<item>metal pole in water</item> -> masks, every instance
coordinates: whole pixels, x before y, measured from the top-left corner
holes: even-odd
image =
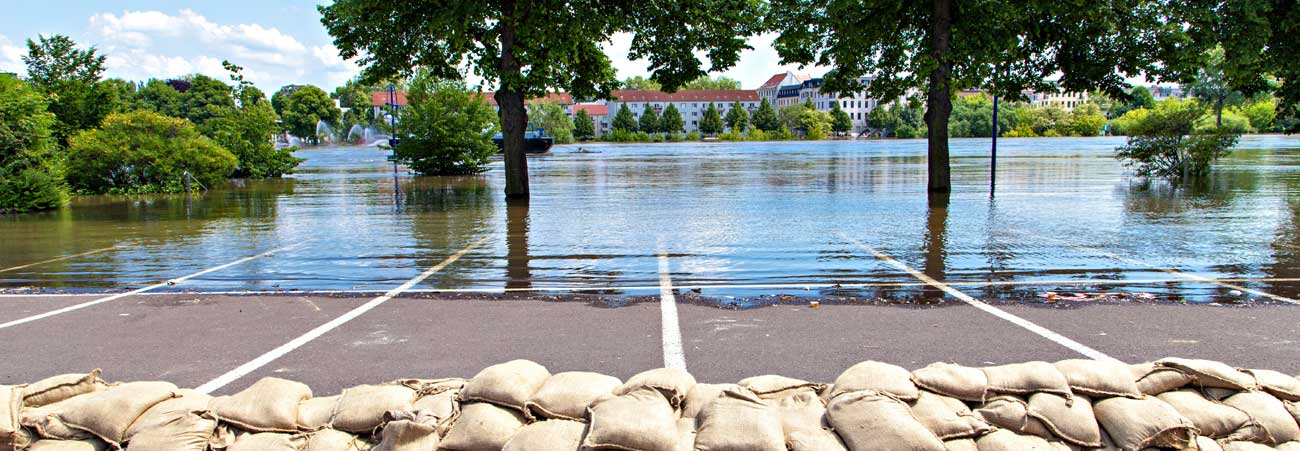
[[[397,108],[397,100],[395,84],[391,83],[388,86],[388,93],[390,110],[389,112],[391,135],[389,141],[392,154],[389,159],[393,162],[394,200],[396,206],[400,196],[400,191],[398,177],[398,168],[396,150],[398,143],[397,132],[395,122],[395,115]]]
[[[990,184],[990,196],[995,191],[996,181],[997,147],[997,141],[999,132],[998,113],[999,96],[995,95],[993,97],[992,122],[992,138],[991,153]]]

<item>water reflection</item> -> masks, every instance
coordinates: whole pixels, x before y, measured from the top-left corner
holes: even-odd
[[[946,193],[930,193],[928,198],[924,247],[924,261],[923,272],[928,276],[936,280],[945,280],[947,251],[948,210],[950,195]],[[926,285],[923,292],[926,298],[941,298],[944,294],[942,290]]]
[[[506,231],[507,245],[506,288],[511,289],[515,288],[520,289],[532,288],[532,281],[529,252],[529,201],[525,199],[508,199],[507,204],[507,224]]]

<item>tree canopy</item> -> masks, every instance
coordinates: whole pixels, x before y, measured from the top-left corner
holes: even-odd
[[[700,120],[698,127],[700,132],[707,135],[721,133],[723,130],[723,123],[721,115],[713,103],[709,103]]]
[[[759,107],[755,111],[751,118],[754,126],[763,131],[768,132],[776,130],[781,126],[777,111],[765,97],[760,103]]]
[[[655,133],[660,131],[660,120],[658,115],[652,107],[647,107],[642,113],[639,119],[638,130],[648,133]]]
[[[749,113],[739,101],[735,101],[731,106],[725,118],[725,122],[727,126],[734,131],[739,132],[743,132],[749,127]]]
[[[593,119],[585,109],[578,111],[575,116],[573,134],[575,139],[582,140],[592,139],[595,135],[595,127]]]
[[[684,129],[684,120],[679,110],[671,102],[663,111],[660,120],[660,129],[665,132],[670,133],[681,133]]]
[[[331,126],[336,126],[341,116],[341,112],[334,104],[326,92],[317,87],[310,85],[299,86],[285,99],[281,116],[286,129],[295,136],[318,143],[320,138],[317,134],[318,124],[323,122]]]
[[[496,132],[495,113],[482,96],[470,91],[464,82],[440,79],[420,72],[412,80],[408,96],[409,106],[403,111],[402,126],[411,136],[400,141],[395,153],[398,158],[418,173],[432,175],[460,175],[480,172],[497,149],[491,138]]]
[[[626,103],[622,103],[611,124],[613,130],[629,132],[633,132],[637,130],[637,122]]]

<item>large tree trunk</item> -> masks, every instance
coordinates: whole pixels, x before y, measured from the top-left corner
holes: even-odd
[[[951,36],[953,7],[952,0],[933,0],[933,10],[932,25],[930,32],[931,56],[938,63],[929,75],[929,80],[925,118],[928,130],[928,191],[935,193],[951,192],[948,137],[948,124],[952,108],[950,81],[951,64],[947,58]]]
[[[506,185],[505,192],[507,198],[526,198],[530,195],[524,137],[527,126],[527,118],[522,89],[518,86],[512,86],[506,79],[514,79],[516,84],[521,76],[520,64],[514,54],[515,31],[513,25],[508,20],[501,23],[501,60],[500,64],[501,84],[494,96],[497,102],[502,129],[505,158]],[[504,6],[510,7],[504,11],[513,11],[513,1],[506,1]]]

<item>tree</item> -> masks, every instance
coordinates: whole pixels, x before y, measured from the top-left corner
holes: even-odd
[[[1222,48],[1216,48],[1210,51],[1206,65],[1198,70],[1194,80],[1189,86],[1191,94],[1211,106],[1216,117],[1215,128],[1222,128],[1222,122],[1224,107],[1230,104],[1240,104],[1244,99],[1243,94],[1229,86],[1224,66],[1224,52]]]
[[[1156,103],[1149,89],[1143,86],[1137,86],[1128,91],[1128,101],[1119,103],[1110,110],[1111,117],[1119,117],[1132,110],[1142,108],[1150,109],[1155,108]]]
[[[895,106],[886,107],[879,105],[877,107],[870,110],[867,115],[867,127],[874,129],[881,134],[882,137],[894,135],[896,130],[903,125],[903,121],[901,117],[895,113]]]
[[[45,94],[50,101],[49,111],[55,114],[57,122],[54,128],[54,135],[65,145],[67,138],[78,131],[96,127],[106,115],[119,108],[111,87],[100,86],[105,56],[97,55],[95,47],[83,50],[76,48],[76,43],[66,36],[56,35],[49,37],[39,36],[37,41],[27,40],[28,52],[22,59],[27,66],[28,78],[33,86]]]
[[[461,175],[481,172],[497,149],[491,138],[497,131],[495,113],[484,97],[470,90],[462,81],[439,79],[431,72],[420,70],[412,80],[408,95],[409,106],[403,111],[402,127],[410,136],[400,142],[395,152],[398,159],[418,173],[428,175]]]
[[[834,100],[832,110],[830,113],[831,117],[831,130],[838,135],[841,134],[847,133],[852,130],[852,119],[847,112],[842,109],[838,100]]]
[[[637,122],[626,103],[622,103],[611,124],[614,131],[633,132],[637,131]]]
[[[679,110],[671,102],[663,111],[660,120],[660,130],[671,134],[682,133],[684,129],[684,120]]]
[[[303,86],[302,85],[290,84],[282,87],[273,94],[271,98],[271,102],[275,112],[279,115],[283,115],[285,106],[289,103],[289,100],[293,93]]]
[[[740,89],[740,84],[738,80],[732,79],[727,77],[721,76],[714,78],[704,76],[691,81],[684,85],[682,89],[691,90],[735,90]]]
[[[1300,112],[1300,65],[1295,64],[1295,55],[1300,54],[1300,40],[1296,39],[1296,33],[1300,28],[1300,4],[1290,0],[1264,0],[1230,1],[1199,0],[1173,10],[1182,12],[1191,37],[1190,42],[1180,42],[1188,51],[1197,52],[1198,59],[1191,59],[1182,82],[1192,82],[1199,72],[1194,69],[1219,67],[1224,85],[1249,97],[1274,90],[1279,100],[1278,117],[1293,116]],[[1218,49],[1222,49],[1222,62],[1214,61]]]
[[[849,0],[773,0],[768,22],[780,33],[773,44],[784,62],[835,67],[823,77],[822,93],[868,92],[878,99],[898,99],[914,88],[924,88],[927,103],[929,192],[951,191],[947,124],[952,110],[952,93],[964,88],[983,88],[1008,100],[1022,100],[1026,91],[1049,89],[1044,79],[1059,73],[1059,85],[1070,93],[1097,89],[1121,97],[1126,77],[1167,73],[1186,68],[1179,64],[1157,65],[1181,54],[1172,45],[1183,28],[1168,26],[1161,14],[1178,13],[1176,5],[1155,4],[1161,0],[1103,0],[1098,2],[1076,3],[1041,0],[994,0],[974,3],[945,0],[918,2],[891,0],[865,3]]]
[[[576,139],[585,141],[595,137],[595,127],[593,119],[585,109],[581,109],[575,116],[573,134]]]
[[[243,78],[240,67],[223,60],[223,65],[230,73],[230,79],[236,83],[234,88],[227,87],[226,100],[221,100],[215,92],[208,95],[212,100],[199,106],[208,116],[198,127],[200,132],[234,154],[237,160],[237,167],[230,176],[240,178],[254,178],[277,177],[291,172],[303,160],[292,155],[294,148],[277,149],[269,138],[276,133],[278,118],[265,94]],[[186,95],[192,95],[196,89],[190,89]]]
[[[1070,135],[1075,136],[1083,136],[1087,137],[1096,136],[1101,133],[1102,128],[1106,125],[1107,119],[1101,112],[1099,107],[1095,104],[1091,103],[1086,103],[1076,107],[1071,111],[1069,119]]]
[[[747,45],[742,37],[761,31],[762,3],[751,1],[720,1],[670,0],[648,4],[633,2],[560,0],[545,2],[509,0],[456,0],[429,7],[413,8],[406,4],[384,0],[338,0],[327,6],[320,6],[322,21],[344,59],[359,58],[365,79],[410,73],[413,67],[423,67],[444,78],[460,78],[463,65],[486,82],[497,86],[495,95],[504,135],[506,194],[509,199],[529,196],[524,134],[527,122],[524,101],[552,91],[570,92],[576,98],[608,98],[611,89],[619,86],[612,65],[599,44],[617,32],[631,33],[630,59],[648,58],[651,77],[669,92],[711,71],[724,70],[734,65]],[[709,61],[706,67],[699,54]]]
[[[723,124],[721,116],[713,103],[710,103],[703,114],[698,126],[700,132],[706,135],[713,135],[723,131]]]
[[[814,140],[820,140],[825,138],[831,130],[832,122],[832,118],[828,113],[814,109],[805,107],[800,109],[800,113],[796,121],[797,129],[803,131],[807,139]]]
[[[622,89],[631,90],[646,90],[657,91],[662,89],[661,85],[657,82],[639,75],[626,78],[622,83]]]
[[[562,106],[553,102],[538,102],[527,105],[528,116],[535,125],[541,127],[553,137],[555,143],[562,144],[568,144],[573,142],[573,121]]]
[[[738,132],[743,132],[749,127],[749,113],[739,101],[735,101],[732,105],[725,118],[726,125],[732,130]]]
[[[284,125],[291,134],[300,138],[308,139],[315,144],[320,144],[320,137],[317,133],[319,123],[334,124],[340,119],[341,113],[327,93],[319,88],[311,85],[304,85],[293,91],[284,102],[283,112],[281,114]]]
[[[237,165],[237,157],[211,140],[201,135],[188,120],[168,117],[145,111],[109,115],[100,128],[81,132],[71,138],[67,151],[66,176],[69,185],[80,193],[119,193],[178,192],[184,189],[184,173],[188,173],[206,186],[214,186],[234,171]]]
[[[0,212],[40,210],[55,208],[63,203],[64,194],[51,161],[57,144],[52,135],[52,129],[56,123],[54,116],[47,111],[48,103],[43,95],[26,83],[12,76],[0,75]]]
[[[763,98],[752,117],[752,121],[755,127],[765,132],[769,132],[777,130],[780,126],[780,120],[776,111],[766,98]]]
[[[1152,110],[1128,129],[1129,137],[1125,145],[1117,149],[1116,158],[1122,160],[1126,166],[1133,167],[1139,176],[1154,176],[1174,178],[1189,176],[1199,176],[1208,173],[1214,160],[1226,155],[1229,149],[1237,143],[1238,135],[1215,129],[1208,133],[1195,133],[1194,128],[1195,121],[1206,113],[1196,102],[1170,102]]]
[[[137,94],[133,109],[152,111],[166,116],[179,117],[184,117],[184,101],[183,94],[164,81],[156,79],[151,79],[141,88]]]
[[[654,108],[647,106],[642,113],[640,117],[638,127],[640,131],[653,134],[660,131],[660,122],[658,114],[655,112]]]
[[[201,125],[209,119],[221,113],[222,110],[233,108],[235,104],[231,87],[220,80],[201,74],[196,74],[188,78],[191,87],[183,95],[182,106],[184,117],[197,125]]]

